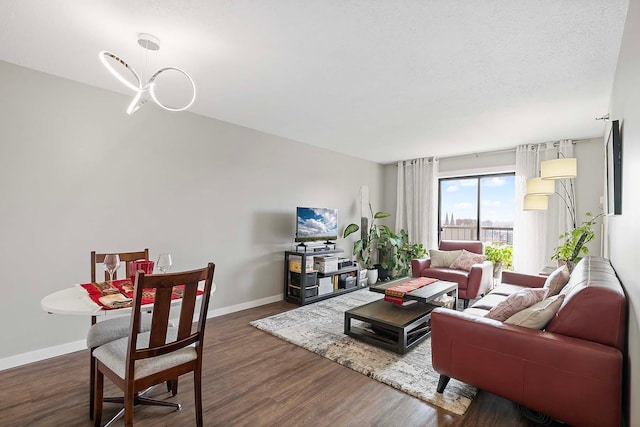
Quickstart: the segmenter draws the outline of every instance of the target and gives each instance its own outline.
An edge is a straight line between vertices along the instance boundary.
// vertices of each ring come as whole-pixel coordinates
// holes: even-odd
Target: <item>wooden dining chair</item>
[[[133,426],[133,406],[139,404],[180,407],[177,403],[155,400],[139,396],[140,392],[153,386],[193,371],[195,400],[196,422],[197,427],[203,426],[201,384],[203,342],[210,296],[212,287],[215,264],[209,263],[206,268],[183,272],[155,275],[146,275],[141,270],[136,273],[133,308],[129,336],[108,343],[95,349],[93,353],[97,361],[95,389],[95,410],[94,425],[100,426],[103,403],[103,388],[105,375],[124,392],[124,407],[125,427]],[[141,310],[143,292],[155,292],[153,319],[150,332],[138,332],[135,326],[142,315]],[[180,302],[180,314],[178,326],[172,328],[169,318],[173,288],[178,285],[184,285]],[[193,331],[193,319],[196,306],[198,286],[204,280],[197,327]]]
[[[94,349],[113,340],[128,336],[129,332],[130,316],[113,317],[97,323],[96,316],[91,316],[91,326],[87,335],[87,347],[90,351],[90,400],[89,405],[90,419],[93,419],[94,413],[95,367],[96,362],[92,354]],[[124,277],[128,275],[127,268],[128,262],[144,259],[149,261],[149,248],[143,250],[134,252],[122,252],[116,253],[120,256],[121,266],[119,270],[124,271]],[[91,283],[97,282],[97,265],[100,269],[107,253],[98,253],[92,250],[91,255]],[[140,328],[147,331],[150,329],[151,321],[151,316],[146,314],[140,318]],[[109,280],[109,275],[105,270],[104,277],[105,281]],[[114,274],[114,281],[118,276],[118,269]]]

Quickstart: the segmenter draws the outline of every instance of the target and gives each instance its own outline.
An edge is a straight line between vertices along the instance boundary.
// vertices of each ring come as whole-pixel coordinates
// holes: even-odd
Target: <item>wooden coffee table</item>
[[[457,304],[457,283],[444,281],[438,281],[406,294],[405,301],[416,301],[407,305],[400,305],[382,300],[378,300],[349,310],[345,312],[344,333],[355,338],[400,354],[404,354],[412,348],[425,340],[431,335],[430,318],[432,310],[440,305],[434,304],[433,300],[450,292],[454,298],[454,309]],[[379,284],[370,287],[370,291],[382,293],[388,288],[414,278],[405,278],[405,279]],[[371,329],[352,325],[352,318],[371,324]]]

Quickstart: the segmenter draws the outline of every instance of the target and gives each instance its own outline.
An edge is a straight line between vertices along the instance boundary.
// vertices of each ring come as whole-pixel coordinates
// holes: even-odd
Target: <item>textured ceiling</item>
[[[602,136],[604,123],[593,119],[607,112],[628,0],[402,0],[228,0],[224,1],[110,0],[0,0],[0,60],[125,94],[132,93],[107,73],[96,57],[99,50],[109,50],[124,58],[140,72],[152,72],[161,66],[173,65],[188,71],[196,82],[198,93],[192,112],[381,163],[434,155],[441,156],[512,147],[518,144]],[[138,32],[149,32],[161,38],[161,50],[147,59],[136,41]]]

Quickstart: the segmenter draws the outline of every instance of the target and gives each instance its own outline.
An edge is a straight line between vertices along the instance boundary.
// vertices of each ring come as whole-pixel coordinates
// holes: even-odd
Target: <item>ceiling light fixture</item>
[[[182,111],[187,109],[194,103],[196,95],[196,90],[194,82],[190,75],[180,68],[174,67],[164,67],[153,73],[147,82],[144,82],[136,72],[127,62],[113,53],[106,51],[101,51],[98,56],[102,63],[109,72],[128,88],[136,92],[135,96],[127,109],[127,114],[131,115],[143,106],[150,98],[158,105],[162,108],[169,111]],[[156,87],[157,79],[164,71],[173,70],[179,72],[187,78],[191,86],[193,93],[190,101],[184,107],[174,107],[161,103],[156,94]],[[138,44],[143,48],[147,50],[156,51],[160,48],[159,39],[151,34],[141,33],[138,37]],[[112,62],[118,63],[130,72],[133,77],[134,81],[129,80],[113,67]]]

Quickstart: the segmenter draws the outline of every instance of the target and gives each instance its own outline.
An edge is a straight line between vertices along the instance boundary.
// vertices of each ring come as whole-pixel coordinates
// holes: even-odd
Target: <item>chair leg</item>
[[[171,385],[171,388],[172,396],[176,396],[178,392],[178,378],[176,378],[170,381]]]
[[[172,393],[172,396],[176,396],[176,395],[178,391],[178,378],[174,378],[176,379],[166,381],[167,391]]]
[[[96,360],[92,354],[93,349],[90,349],[90,389],[89,410],[89,414],[90,420],[94,420],[94,399],[95,393],[94,389],[96,372],[95,374],[96,366]]]
[[[196,423],[197,427],[203,427],[203,418],[202,411],[203,413],[202,399],[201,376],[201,368],[196,368],[194,371],[194,393],[195,401],[196,419]]]
[[[103,402],[103,387],[104,377],[102,373],[94,369],[95,381],[95,389],[93,394],[95,399],[93,403],[94,411],[93,418],[95,427],[100,427],[101,423],[102,412]],[[95,359],[92,359],[95,365]]]
[[[469,300],[467,299],[462,299],[463,303],[463,309],[467,309],[469,305]]]
[[[135,394],[133,390],[133,384],[131,381],[126,387],[124,395],[124,408],[125,412],[124,416],[125,420],[125,427],[133,427],[133,416],[134,400]]]
[[[442,394],[447,385],[450,379],[450,377],[444,375],[440,375],[438,382],[437,388],[437,392]]]

